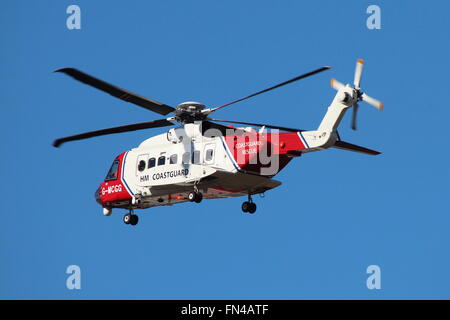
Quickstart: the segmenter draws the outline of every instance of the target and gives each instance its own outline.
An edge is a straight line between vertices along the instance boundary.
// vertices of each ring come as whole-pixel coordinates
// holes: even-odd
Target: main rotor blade
[[[53,147],[58,147],[62,144],[66,142],[80,140],[110,134],[126,132],[139,130],[151,128],[161,127],[173,125],[173,123],[165,119],[157,120],[139,123],[121,126],[103,129],[83,133],[71,136],[61,138],[57,139],[53,142]]]
[[[56,72],[60,72],[64,73],[81,82],[94,87],[124,101],[132,103],[151,111],[156,112],[160,114],[165,115],[175,110],[174,108],[169,106],[147,98],[140,96],[136,94],[115,86],[104,81],[96,78],[76,69],[72,68],[63,68],[53,71]]]
[[[250,98],[255,96],[272,90],[288,84],[299,80],[310,76],[329,69],[332,67],[326,66],[325,66],[310,72],[301,75],[286,81],[271,87],[257,92],[239,99],[233,101],[228,103],[212,109],[211,112],[213,112],[217,110],[230,105]]]
[[[231,123],[248,125],[252,126],[265,127],[273,129],[278,129],[283,131],[296,132],[301,132],[306,131],[306,130],[291,128],[277,126],[265,124],[252,123],[248,122],[232,121],[227,120],[209,119],[212,121],[222,122]]]
[[[244,130],[235,128],[230,128],[224,125],[219,124],[211,121],[203,121],[201,127],[203,137],[204,136],[208,137],[225,136],[230,134],[240,136],[242,136],[245,132]]]

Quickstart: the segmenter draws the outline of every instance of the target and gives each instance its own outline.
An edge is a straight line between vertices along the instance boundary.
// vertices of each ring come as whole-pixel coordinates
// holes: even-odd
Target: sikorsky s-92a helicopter
[[[261,194],[280,185],[273,177],[293,159],[303,154],[326,149],[330,147],[372,155],[381,154],[376,151],[342,141],[339,136],[337,129],[347,109],[353,108],[352,129],[356,130],[356,118],[360,100],[366,102],[380,110],[384,109],[382,103],[361,91],[360,84],[364,63],[361,59],[357,61],[353,86],[343,84],[332,78],[331,85],[337,92],[318,128],[310,131],[265,124],[213,119],[212,114],[223,108],[329,69],[331,67],[323,67],[263,90],[214,108],[206,108],[203,104],[196,102],[186,102],[179,104],[176,108],[146,98],[112,85],[73,68],[65,68],[54,71],[64,73],[79,81],[108,93],[115,97],[168,117],[156,120],[93,131],[54,140],[53,146],[57,147],[66,142],[85,139],[103,135],[181,124],[165,132],[143,141],[138,147],[122,153],[115,158],[104,180],[95,193],[96,200],[103,208],[103,214],[109,216],[114,208],[122,208],[130,211],[122,218],[126,224],[136,225],[139,219],[133,210],[175,204],[189,201],[199,203],[204,199],[211,199],[246,196],[247,200],[242,205],[242,211],[252,214],[257,210],[252,195]],[[225,126],[216,122],[242,125],[241,127]],[[256,131],[253,127],[261,128]]]

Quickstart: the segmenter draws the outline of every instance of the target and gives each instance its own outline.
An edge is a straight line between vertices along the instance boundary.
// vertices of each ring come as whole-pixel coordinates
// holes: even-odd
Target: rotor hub
[[[175,115],[177,120],[184,123],[190,123],[196,121],[201,121],[205,119],[206,118],[206,114],[202,113],[202,109],[203,111],[205,109],[205,105],[201,103],[191,101],[193,102],[184,102],[180,104],[177,106],[175,111],[174,112]]]

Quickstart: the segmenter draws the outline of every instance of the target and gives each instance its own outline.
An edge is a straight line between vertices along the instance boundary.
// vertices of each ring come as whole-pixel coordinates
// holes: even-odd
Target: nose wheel
[[[139,220],[137,215],[133,214],[133,211],[130,210],[130,213],[124,215],[123,220],[125,224],[129,224],[134,226],[137,225],[138,221]]]
[[[251,195],[248,196],[248,201],[243,202],[241,208],[244,213],[248,213],[252,214],[256,212],[257,207],[255,203],[252,200]]]

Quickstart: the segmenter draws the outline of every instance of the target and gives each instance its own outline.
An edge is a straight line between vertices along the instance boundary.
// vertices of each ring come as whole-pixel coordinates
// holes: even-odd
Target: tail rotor
[[[331,79],[331,85],[334,89],[338,91],[346,87],[353,89],[353,95],[352,104],[353,110],[351,126],[352,130],[356,130],[357,113],[358,113],[359,106],[358,102],[363,101],[371,105],[381,111],[383,108],[383,104],[376,99],[371,97],[364,93],[360,89],[360,85],[362,77],[362,74],[364,66],[364,62],[362,59],[358,59],[356,65],[354,76],[353,88],[351,88],[349,84],[345,85],[335,79]]]

